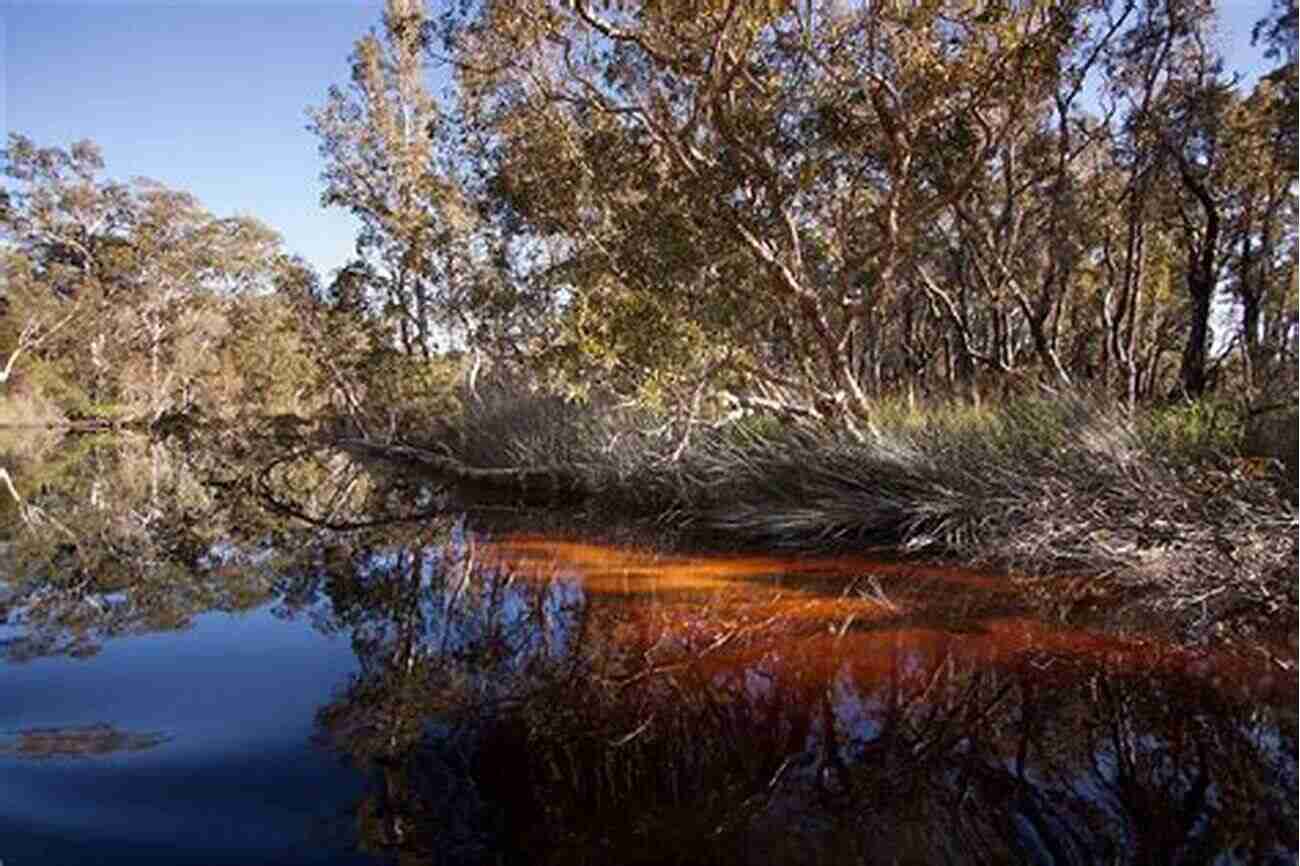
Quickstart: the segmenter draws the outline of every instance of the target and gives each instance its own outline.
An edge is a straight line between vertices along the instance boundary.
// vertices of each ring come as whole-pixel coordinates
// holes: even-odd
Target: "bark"
[[[1184,163],[1180,166],[1183,185],[1198,199],[1205,213],[1205,225],[1199,244],[1190,244],[1188,251],[1188,270],[1186,278],[1191,304],[1191,318],[1180,371],[1181,387],[1190,398],[1200,397],[1207,389],[1209,382],[1207,371],[1207,344],[1209,340],[1209,319],[1216,280],[1216,257],[1220,231],[1219,208],[1206,187],[1191,172],[1190,167]]]

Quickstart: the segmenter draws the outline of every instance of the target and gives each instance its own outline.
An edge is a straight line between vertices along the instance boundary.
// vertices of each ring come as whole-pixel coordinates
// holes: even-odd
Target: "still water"
[[[90,437],[4,452],[0,513],[0,858],[5,864],[736,863],[1296,863],[1297,854],[1297,689],[1294,641],[1188,649],[1155,632],[1072,616],[1027,596],[1006,576],[862,557],[784,558],[699,553],[602,525],[558,524],[546,514],[459,514],[438,493],[406,478],[380,478],[336,453],[287,454],[235,442],[216,447]]]

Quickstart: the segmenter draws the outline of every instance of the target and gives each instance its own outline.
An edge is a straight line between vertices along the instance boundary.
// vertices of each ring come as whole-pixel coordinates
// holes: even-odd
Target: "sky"
[[[287,250],[303,256],[326,276],[352,255],[357,222],[343,209],[320,207],[322,161],[316,137],[306,129],[306,107],[324,103],[328,86],[347,83],[348,56],[355,40],[380,23],[381,4],[353,2],[191,0],[164,4],[115,0],[92,2],[1,0],[3,53],[3,131],[24,133],[39,145],[65,146],[86,137],[102,146],[106,177],[123,180],[143,176],[192,193],[215,215],[253,215],[283,234]]]
[[[39,146],[65,146],[86,137],[101,145],[108,178],[124,180],[141,175],[194,194],[217,216],[253,215],[283,234],[287,250],[305,257],[326,278],[352,255],[357,223],[345,211],[320,207],[322,161],[315,136],[306,130],[306,107],[323,103],[330,84],[346,84],[353,41],[380,24],[382,2],[289,0],[174,0],[164,3],[135,0],[0,0],[0,131],[24,133]],[[1222,0],[1222,46],[1230,69],[1257,71],[1262,52],[1250,46],[1250,26],[1268,11],[1270,0]]]

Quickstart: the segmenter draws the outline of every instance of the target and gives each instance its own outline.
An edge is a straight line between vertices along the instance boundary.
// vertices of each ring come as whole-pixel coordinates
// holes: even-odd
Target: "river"
[[[1294,863],[1297,859],[1297,690],[1295,641],[1198,648],[1088,612],[1062,611],[1026,595],[1006,575],[871,556],[795,557],[704,550],[616,522],[498,508],[465,513],[421,479],[384,477],[331,451],[278,452],[273,444],[153,442],[142,437],[78,436],[0,446],[0,862],[23,864],[718,863]]]

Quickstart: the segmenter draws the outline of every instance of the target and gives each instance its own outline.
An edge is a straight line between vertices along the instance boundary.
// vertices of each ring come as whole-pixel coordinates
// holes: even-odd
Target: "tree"
[[[98,179],[104,164],[97,145],[85,140],[68,148],[38,147],[27,137],[12,133],[6,153],[6,175],[18,183],[5,200],[0,228],[11,245],[10,257],[21,264],[7,294],[7,316],[19,322],[17,342],[8,359],[10,367],[24,351],[56,362],[63,380],[82,389],[86,405],[123,401],[154,421],[170,409],[189,408],[194,380],[208,370],[207,350],[228,327],[222,303],[245,292],[265,290],[281,240],[272,230],[251,217],[216,218],[191,195],[142,179],[131,185]]]
[[[1082,115],[1079,107],[1085,88],[1135,6],[1131,1],[1111,10],[1097,3],[1057,4],[1046,13],[1050,26],[1039,82],[1016,92],[1021,102],[1004,104],[1009,119],[976,180],[954,202],[944,244],[963,265],[935,280],[926,266],[918,269],[926,291],[936,298],[958,340],[962,359],[969,370],[977,362],[1007,374],[1032,351],[1046,380],[1060,386],[1073,385],[1073,376],[1062,356],[1062,327],[1089,245],[1095,241],[1096,212],[1089,213],[1088,188],[1106,127]],[[977,159],[977,154],[958,152],[937,163],[936,170],[948,173]],[[991,319],[992,338],[981,341],[973,326],[982,318]],[[1016,348],[1015,334],[1027,331],[1029,352]],[[981,317],[969,307],[973,297],[986,312]],[[956,295],[940,283],[961,286]]]
[[[0,213],[0,236],[11,244],[6,271],[9,276],[4,294],[6,318],[15,321],[16,334],[3,371],[7,382],[21,356],[34,351],[75,319],[86,305],[77,303],[90,295],[110,293],[118,282],[116,238],[129,227],[133,218],[129,190],[121,184],[96,179],[104,164],[98,147],[88,140],[77,141],[68,149],[38,147],[28,137],[11,132],[4,154],[6,176],[18,184],[5,192]]]
[[[1295,346],[1298,314],[1296,293],[1297,203],[1295,192],[1300,154],[1296,118],[1300,110],[1300,82],[1297,75],[1297,22],[1300,17],[1295,0],[1274,0],[1271,14],[1256,24],[1252,41],[1265,43],[1265,58],[1278,64],[1259,80],[1247,98],[1235,107],[1230,119],[1233,134],[1227,161],[1232,171],[1234,215],[1227,230],[1232,251],[1230,289],[1240,308],[1239,340],[1247,393],[1255,399],[1266,381],[1287,383],[1294,392]]]
[[[1271,203],[1257,201],[1259,194],[1242,191],[1239,158],[1252,154],[1266,165],[1270,162],[1257,128],[1267,115],[1261,99],[1243,103],[1237,93],[1236,81],[1225,76],[1222,61],[1211,46],[1214,6],[1204,0],[1145,0],[1136,25],[1127,32],[1112,69],[1111,85],[1130,94],[1124,130],[1129,153],[1146,152],[1148,163],[1133,175],[1139,189],[1155,209],[1143,222],[1161,222],[1176,234],[1184,261],[1181,270],[1186,293],[1187,318],[1179,371],[1180,389],[1192,398],[1201,396],[1213,385],[1214,364],[1208,354],[1214,339],[1210,313],[1223,285],[1235,221],[1239,223],[1237,247],[1245,240],[1246,271],[1250,271],[1251,236],[1259,216],[1276,214],[1282,200],[1277,190],[1290,186],[1286,169],[1272,170],[1273,178],[1263,182],[1272,191]],[[1256,298],[1249,279],[1241,282],[1245,313],[1255,319]]]
[[[567,255],[566,268],[549,270],[551,292],[588,305],[612,291],[646,299],[691,299],[709,338],[735,350],[729,364],[744,370],[750,386],[787,393],[807,411],[847,418],[868,415],[869,396],[882,392],[895,349],[896,311],[916,306],[906,297],[909,281],[925,280],[925,228],[965,195],[1031,106],[1050,95],[1062,49],[1061,22],[1049,3],[983,11],[969,4],[876,4],[851,10],[832,3],[652,2],[613,7],[535,0],[526,4],[485,2],[448,26],[466,118],[490,131],[493,191],[540,240]]]
[[[5,251],[4,271],[6,278],[2,299],[5,319],[13,322],[4,335],[9,348],[8,354],[0,373],[0,387],[7,386],[14,374],[17,363],[23,355],[32,353],[75,319],[76,311],[60,303],[35,278],[28,259],[23,254],[13,251]]]
[[[1264,77],[1245,100],[1232,99],[1225,109],[1226,134],[1223,180],[1225,283],[1236,308],[1236,336],[1247,395],[1253,400],[1267,379],[1276,382],[1295,381],[1287,371],[1294,368],[1294,332],[1296,317],[1294,290],[1296,250],[1296,203],[1297,163],[1292,149],[1283,144],[1276,125],[1275,102],[1281,98],[1277,82]]]
[[[371,287],[380,291],[386,316],[394,320],[398,339],[405,351],[429,358],[435,349],[435,330],[464,327],[469,310],[464,298],[470,287],[473,256],[469,247],[477,218],[461,191],[454,165],[437,162],[437,143],[448,134],[447,123],[424,82],[423,51],[429,38],[429,22],[422,0],[387,0],[381,33],[364,36],[354,46],[350,90],[331,87],[324,107],[310,110],[310,129],[321,138],[320,151],[325,158],[323,205],[345,207],[362,221],[356,247],[362,263],[375,265],[383,274]]]
[[[574,393],[611,392],[696,414],[706,396],[859,431],[879,397],[965,388],[1100,385],[1133,403],[1162,394],[1202,395],[1229,369],[1213,314],[1228,292],[1240,306],[1243,368],[1275,363],[1289,352],[1285,309],[1294,123],[1284,108],[1294,99],[1293,3],[1281,0],[1257,32],[1282,63],[1246,98],[1211,46],[1215,11],[1210,0],[1044,0],[1014,4],[647,0],[616,4],[549,0],[461,3],[434,20],[413,0],[389,3],[382,32],[357,42],[351,91],[336,90],[313,118],[327,160],[328,200],[361,216],[360,260],[339,277],[355,309],[389,317],[392,342],[417,355],[438,328],[454,328],[470,349],[524,362],[534,380]],[[421,55],[452,64],[456,87],[438,102],[424,89]],[[1266,178],[1241,170],[1267,163]]]
[[[1265,43],[1265,58],[1279,63],[1263,79],[1273,88],[1267,109],[1273,123],[1275,145],[1280,149],[1283,162],[1296,163],[1300,149],[1300,133],[1295,120],[1300,111],[1300,79],[1297,75],[1297,59],[1300,52],[1300,8],[1295,0],[1273,0],[1271,14],[1257,22],[1252,32],[1252,44]]]
[[[190,195],[149,183],[141,184],[137,197],[140,209],[136,226],[130,237],[135,262],[132,310],[138,343],[147,359],[147,405],[154,420],[171,408],[188,408],[188,381],[201,373],[193,364],[202,359],[226,325],[220,316],[205,316],[207,303],[226,293],[239,292],[265,278],[280,239],[274,232],[250,218],[215,219]]]

